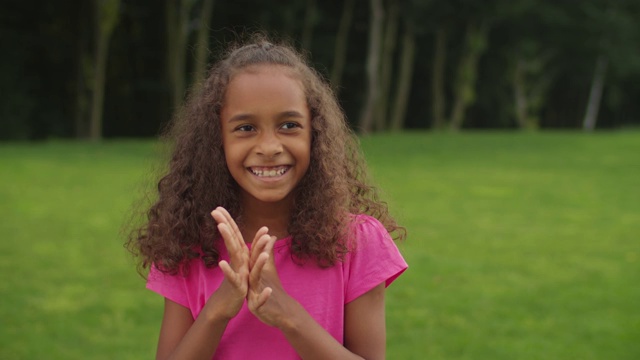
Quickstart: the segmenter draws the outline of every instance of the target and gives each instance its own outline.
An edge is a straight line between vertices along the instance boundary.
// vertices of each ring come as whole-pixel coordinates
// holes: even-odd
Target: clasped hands
[[[224,279],[221,285],[214,293],[205,306],[210,308],[213,312],[224,319],[229,320],[237,315],[246,299],[250,311],[263,322],[269,325],[279,327],[285,314],[286,302],[291,300],[282,287],[275,266],[273,255],[273,248],[277,238],[269,235],[267,227],[260,228],[254,236],[251,249],[248,248],[236,223],[225,208],[219,207],[210,213],[217,223],[217,227],[223,239],[229,255],[229,261],[221,260],[218,265],[224,275]]]

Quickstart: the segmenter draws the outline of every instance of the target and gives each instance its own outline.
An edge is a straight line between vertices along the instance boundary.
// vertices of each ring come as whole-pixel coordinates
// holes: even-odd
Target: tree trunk
[[[301,44],[302,49],[309,51],[311,50],[311,46],[312,38],[316,20],[316,4],[315,0],[306,0],[306,6],[304,22]]]
[[[402,41],[402,52],[400,58],[400,69],[392,114],[391,127],[392,131],[398,131],[403,128],[409,96],[412,84],[412,78],[415,56],[415,36],[413,28],[413,24],[410,19],[406,19]]]
[[[604,56],[600,55],[597,60],[596,66],[593,77],[590,92],[586,113],[583,122],[583,130],[588,131],[593,131],[595,128],[600,105],[602,96],[602,93],[605,81],[605,77],[608,63],[608,59]]]
[[[455,99],[449,126],[450,129],[456,131],[462,127],[466,111],[468,107],[475,102],[475,88],[477,76],[477,70],[478,60],[487,47],[487,28],[485,24],[477,25],[473,23],[469,23],[467,27],[466,36],[466,50],[459,64],[455,89]]]
[[[344,3],[340,24],[337,33],[334,51],[334,56],[333,65],[330,78],[331,84],[337,96],[339,92],[342,76],[347,56],[347,50],[348,38],[354,11],[355,4],[355,0],[346,0]]]
[[[89,107],[91,94],[88,87],[92,81],[93,65],[93,56],[88,48],[90,42],[89,38],[92,30],[92,26],[90,8],[93,4],[81,1],[77,9],[79,13],[76,43],[76,91],[74,131],[75,137],[79,139],[88,138],[89,133],[88,128],[88,119],[90,118]]]
[[[444,85],[445,70],[447,50],[446,46],[447,38],[447,31],[444,25],[442,25],[436,30],[435,49],[432,77],[432,100],[433,128],[438,130],[444,128],[446,124],[445,113],[445,103],[446,101]]]
[[[547,65],[553,53],[548,53],[531,52],[531,45],[529,51],[517,51],[513,57],[515,64],[510,75],[513,88],[516,122],[519,128],[523,130],[537,130],[540,125],[540,111],[544,106],[547,95],[547,91],[555,76],[555,72],[547,66]]]
[[[370,18],[369,41],[369,48],[367,58],[367,85],[366,96],[359,123],[360,130],[363,134],[367,134],[371,132],[374,118],[375,105],[379,98],[379,70],[380,54],[382,38],[382,30],[384,19],[384,10],[382,4],[382,0],[370,0]]]
[[[525,68],[524,59],[518,58],[513,72],[512,79],[514,94],[515,105],[516,121],[518,125],[522,130],[528,127],[528,101],[526,92],[525,75]]]
[[[198,26],[197,35],[196,53],[193,66],[194,72],[194,83],[198,83],[204,79],[206,75],[207,66],[209,61],[209,31],[211,18],[214,5],[214,0],[203,0],[201,10],[200,12],[201,16]]]
[[[102,136],[102,128],[103,108],[106,66],[107,50],[107,44],[108,39],[98,30],[96,38],[95,63],[94,70],[93,88],[91,106],[90,124],[89,135],[90,139],[94,141],[100,140]]]
[[[91,140],[96,141],[102,139],[102,130],[103,108],[106,66],[108,55],[108,47],[110,38],[118,20],[118,16],[120,0],[96,0],[95,5],[96,16],[95,19],[96,30],[95,35],[95,60],[93,86],[89,134]]]
[[[397,42],[398,14],[398,6],[396,1],[390,1],[386,18],[386,23],[384,31],[384,37],[380,62],[380,90],[379,101],[377,102],[376,109],[374,114],[375,130],[380,131],[385,130],[388,124],[388,112],[391,82],[391,77],[393,70],[393,59]]]
[[[186,48],[188,33],[188,22],[190,10],[194,0],[167,0],[165,4],[167,31],[167,72],[171,95],[171,103],[172,109],[178,108],[183,101],[185,90],[185,78],[186,72],[185,68]]]

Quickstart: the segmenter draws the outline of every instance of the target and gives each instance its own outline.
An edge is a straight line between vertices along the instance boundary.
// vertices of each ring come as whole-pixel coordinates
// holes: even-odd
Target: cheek
[[[228,152],[230,153],[225,153],[225,157],[227,166],[230,170],[234,168],[236,168],[242,165],[242,163],[240,159],[239,159],[237,155],[234,156],[234,152]]]
[[[226,147],[227,146],[223,146],[223,154],[226,168],[230,170],[231,170],[234,164],[235,158],[233,154],[234,154],[234,152]]]

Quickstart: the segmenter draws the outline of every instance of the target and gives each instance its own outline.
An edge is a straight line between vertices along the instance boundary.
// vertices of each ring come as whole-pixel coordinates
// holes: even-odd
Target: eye
[[[294,122],[285,122],[281,127],[282,129],[287,130],[291,130],[297,128],[301,127],[300,126],[298,123]]]
[[[254,128],[252,125],[248,125],[242,125],[235,128],[235,131],[245,132],[249,132],[254,130]]]

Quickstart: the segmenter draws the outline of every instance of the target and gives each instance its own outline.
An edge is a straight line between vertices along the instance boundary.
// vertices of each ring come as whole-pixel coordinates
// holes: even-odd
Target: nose
[[[274,132],[269,131],[265,132],[259,137],[256,149],[257,154],[265,156],[270,158],[278,155],[283,152],[283,147],[281,142],[278,136]]]

